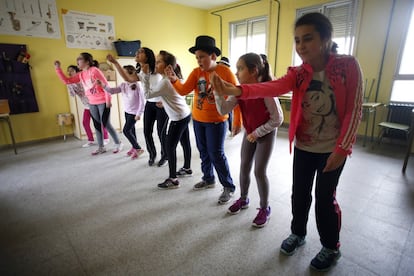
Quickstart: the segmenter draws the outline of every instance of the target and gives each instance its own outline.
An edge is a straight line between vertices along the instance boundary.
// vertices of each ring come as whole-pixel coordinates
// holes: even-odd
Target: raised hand
[[[170,65],[168,65],[165,69],[165,73],[168,78],[169,78],[171,82],[175,82],[178,78],[175,73],[173,67]]]
[[[216,93],[217,94],[221,96],[225,95],[229,95],[240,96],[242,92],[240,88],[230,83],[223,80],[214,72],[213,71],[210,75],[210,83],[212,84],[213,88]]]
[[[55,62],[54,60],[54,64],[55,68],[60,68],[61,66],[61,65],[60,61],[56,60]]]
[[[109,53],[106,57],[107,60],[112,63],[116,63],[117,62],[115,58],[110,54]]]

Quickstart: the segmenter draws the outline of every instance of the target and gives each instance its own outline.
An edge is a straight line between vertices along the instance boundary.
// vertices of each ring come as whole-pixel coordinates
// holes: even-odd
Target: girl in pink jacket
[[[98,149],[92,152],[92,156],[106,152],[103,141],[102,129],[102,125],[106,128],[114,140],[115,146],[112,153],[117,153],[122,150],[122,145],[115,130],[112,126],[109,119],[111,103],[111,95],[105,91],[96,83],[97,79],[107,86],[107,81],[102,72],[92,64],[94,64],[92,55],[88,53],[81,53],[77,60],[78,66],[82,71],[71,77],[66,77],[61,68],[59,61],[55,61],[55,69],[58,76],[65,84],[79,83],[80,82],[84,88],[85,94],[89,101],[90,109],[96,132],[98,143]]]
[[[282,242],[280,251],[287,255],[293,255],[298,247],[305,243],[307,221],[312,199],[312,187],[316,174],[315,200],[316,221],[322,247],[320,251],[312,260],[310,266],[314,269],[324,271],[328,270],[334,265],[341,255],[339,248],[339,235],[341,224],[341,212],[336,197],[336,188],[347,157],[351,152],[361,118],[363,97],[362,76],[360,66],[354,57],[331,53],[332,41],[332,25],[328,18],[320,13],[310,13],[302,16],[296,21],[294,30],[296,50],[303,61],[301,66],[289,68],[287,74],[281,78],[270,82],[254,84],[242,84],[239,88],[223,82],[216,74],[211,77],[215,89],[218,93],[238,96],[242,99],[250,99],[281,95],[293,91],[289,132],[289,138],[291,142],[295,141],[293,168],[292,207],[291,235]]]

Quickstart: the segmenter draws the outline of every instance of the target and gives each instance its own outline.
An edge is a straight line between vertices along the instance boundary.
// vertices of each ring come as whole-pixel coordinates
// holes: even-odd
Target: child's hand
[[[213,86],[213,88],[217,94],[222,96],[225,95],[229,95],[240,96],[241,94],[241,89],[238,87],[230,83],[223,80],[214,72],[213,71],[210,75],[210,82]]]
[[[106,57],[107,60],[112,63],[116,63],[117,62],[115,58],[110,54],[109,53]]]
[[[170,65],[168,65],[165,69],[165,73],[168,78],[169,78],[172,83],[174,83],[178,78],[175,73],[172,66]]]
[[[156,103],[156,106],[159,108],[163,108],[163,104],[162,101],[160,101]]]
[[[112,104],[111,102],[107,103],[109,102],[106,103],[106,108],[111,108]]]
[[[60,68],[61,66],[60,60],[59,62],[57,59],[54,63],[55,68]]]
[[[257,138],[255,134],[253,132],[249,134],[248,134],[246,138],[250,143],[252,143],[256,142]]]

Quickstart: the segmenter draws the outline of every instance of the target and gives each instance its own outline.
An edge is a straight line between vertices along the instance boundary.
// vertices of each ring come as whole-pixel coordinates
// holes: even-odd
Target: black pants
[[[306,228],[310,206],[312,201],[312,189],[314,178],[316,172],[315,203],[315,207],[316,221],[321,243],[325,247],[335,250],[339,247],[339,234],[341,226],[341,210],[336,200],[336,189],[344,164],[334,171],[324,173],[322,172],[330,153],[314,153],[308,152],[295,148],[294,152],[293,171],[292,206],[292,210],[293,218],[291,224],[291,229],[292,233],[300,236],[306,236]]]
[[[126,137],[131,144],[134,149],[141,149],[141,148],[137,141],[135,125],[136,122],[134,114],[130,114],[125,112],[125,120],[126,120],[125,124],[123,128],[123,132]]]
[[[191,119],[191,114],[185,118],[179,121],[167,121],[164,126],[163,131],[163,137],[165,137],[166,153],[167,153],[169,169],[169,178],[176,178],[177,164],[176,147],[177,149],[178,142],[180,142],[182,146],[184,155],[184,168],[190,168],[191,164],[191,147],[190,142],[188,125]]]
[[[151,102],[147,101],[145,106],[144,115],[144,133],[146,144],[147,150],[149,154],[150,158],[155,160],[157,153],[153,137],[153,129],[156,120],[157,122],[157,131],[158,135],[161,145],[161,158],[167,159],[164,142],[165,140],[162,136],[162,130],[164,125],[168,118],[164,108],[157,107],[155,102]]]

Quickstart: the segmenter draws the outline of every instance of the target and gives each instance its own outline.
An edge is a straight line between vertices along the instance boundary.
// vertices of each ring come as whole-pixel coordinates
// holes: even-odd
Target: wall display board
[[[68,10],[62,9],[62,16],[63,20],[66,44],[68,48],[77,48],[105,50],[112,50],[112,43],[115,39],[115,29],[113,16],[108,16]]]
[[[27,58],[27,52],[26,45],[14,44],[0,44],[0,99],[8,99],[11,112],[11,114],[17,114],[35,112],[39,111],[30,74],[30,67]]]
[[[61,36],[59,22],[55,0],[0,0],[0,34],[39,37],[59,39]]]

